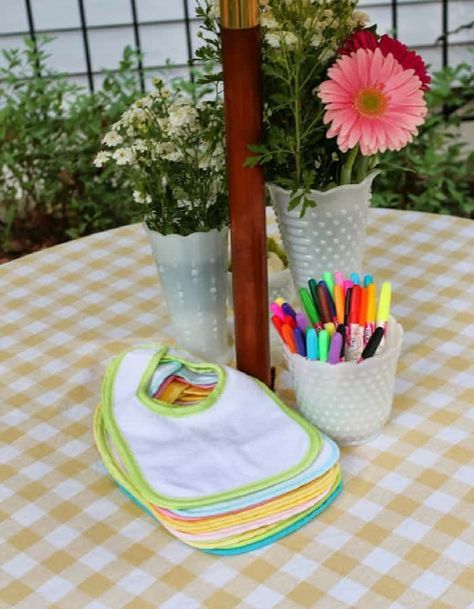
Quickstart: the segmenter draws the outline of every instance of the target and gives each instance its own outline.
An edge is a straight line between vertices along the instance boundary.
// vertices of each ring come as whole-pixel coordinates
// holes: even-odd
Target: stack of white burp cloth
[[[262,547],[295,531],[321,513],[339,494],[342,486],[337,445],[294,411],[283,404],[275,394],[258,381],[234,369],[207,363],[197,364],[167,353],[166,346],[140,346],[121,354],[108,368],[103,383],[101,403],[97,409],[94,424],[96,442],[106,468],[119,486],[173,535],[189,545],[214,554],[237,554]],[[175,382],[193,385],[190,396],[204,392],[204,398],[175,399],[172,404],[164,399]]]

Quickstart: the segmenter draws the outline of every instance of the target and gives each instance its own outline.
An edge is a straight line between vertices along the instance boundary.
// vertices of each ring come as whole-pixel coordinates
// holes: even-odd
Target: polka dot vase
[[[297,289],[305,285],[310,278],[320,279],[325,271],[342,271],[347,277],[353,272],[360,273],[366,238],[366,228],[371,195],[371,185],[378,172],[374,171],[365,178],[361,183],[339,186],[324,192],[312,190],[309,197],[315,201],[316,207],[307,210],[302,219],[299,209],[288,211],[290,192],[272,184],[268,186],[284,246],[287,252],[294,283]]]
[[[164,297],[172,323],[172,334],[177,346],[202,359],[219,363],[226,363],[233,356],[228,344],[227,309],[227,251],[228,229],[213,229],[207,232],[198,232],[185,236],[175,234],[163,235],[143,225],[148,236],[159,277],[161,290],[160,301]],[[153,327],[149,334],[153,336]]]
[[[341,445],[362,444],[377,436],[389,418],[392,406],[397,363],[399,358],[403,336],[403,328],[392,318],[388,323],[384,345],[378,348],[383,352],[358,364],[351,362],[344,362],[334,365],[318,361],[310,361],[299,355],[290,353],[284,346],[284,352],[288,367],[293,376],[298,408],[302,415]]]

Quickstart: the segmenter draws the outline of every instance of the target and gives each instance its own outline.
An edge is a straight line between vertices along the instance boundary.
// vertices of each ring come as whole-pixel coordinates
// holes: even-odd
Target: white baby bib
[[[321,447],[321,434],[292,410],[287,407],[270,391],[256,380],[234,369],[208,364],[194,364],[166,354],[166,348],[148,346],[127,352],[114,361],[107,371],[102,390],[102,406],[107,428],[133,482],[149,501],[158,501],[162,506],[189,508],[207,505],[218,500],[232,499],[285,481],[297,475],[313,463]],[[159,362],[179,361],[191,370],[215,373],[217,380],[216,387],[209,396],[196,405],[176,407],[151,398],[146,391]]]

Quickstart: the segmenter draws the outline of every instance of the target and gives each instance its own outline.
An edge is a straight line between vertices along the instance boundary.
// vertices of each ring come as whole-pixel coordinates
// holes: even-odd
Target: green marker
[[[310,294],[306,288],[302,287],[299,291],[299,296],[305,311],[309,319],[312,324],[320,324],[321,322],[319,315],[315,307],[312,299]]]
[[[316,280],[311,278],[308,282],[309,289],[313,302],[314,305],[318,313],[319,317],[321,316],[321,310],[319,304],[317,293],[317,287],[318,285]]]
[[[329,333],[325,330],[321,330],[318,335],[319,347],[319,357],[320,361],[327,362],[328,358],[330,338],[329,340]]]
[[[325,281],[328,288],[331,294],[331,296],[334,300],[334,284],[335,286],[333,274],[330,272],[324,272],[323,275],[323,280]]]

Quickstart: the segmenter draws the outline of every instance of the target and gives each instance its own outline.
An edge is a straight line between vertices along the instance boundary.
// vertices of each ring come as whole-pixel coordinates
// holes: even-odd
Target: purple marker
[[[296,316],[296,320],[297,326],[301,329],[303,333],[305,332],[307,327],[310,325],[307,316],[303,313],[297,313]]]
[[[329,351],[328,362],[331,364],[336,364],[339,362],[340,358],[342,343],[342,337],[341,333],[337,332],[333,336],[331,342]]]
[[[284,314],[289,315],[296,321],[296,313],[295,311],[289,303],[285,302],[286,303],[283,303],[281,307]]]
[[[294,329],[293,330],[293,334],[296,347],[298,354],[303,355],[301,356],[306,357],[306,352],[305,337],[303,333],[300,329],[301,328],[296,328]]]

